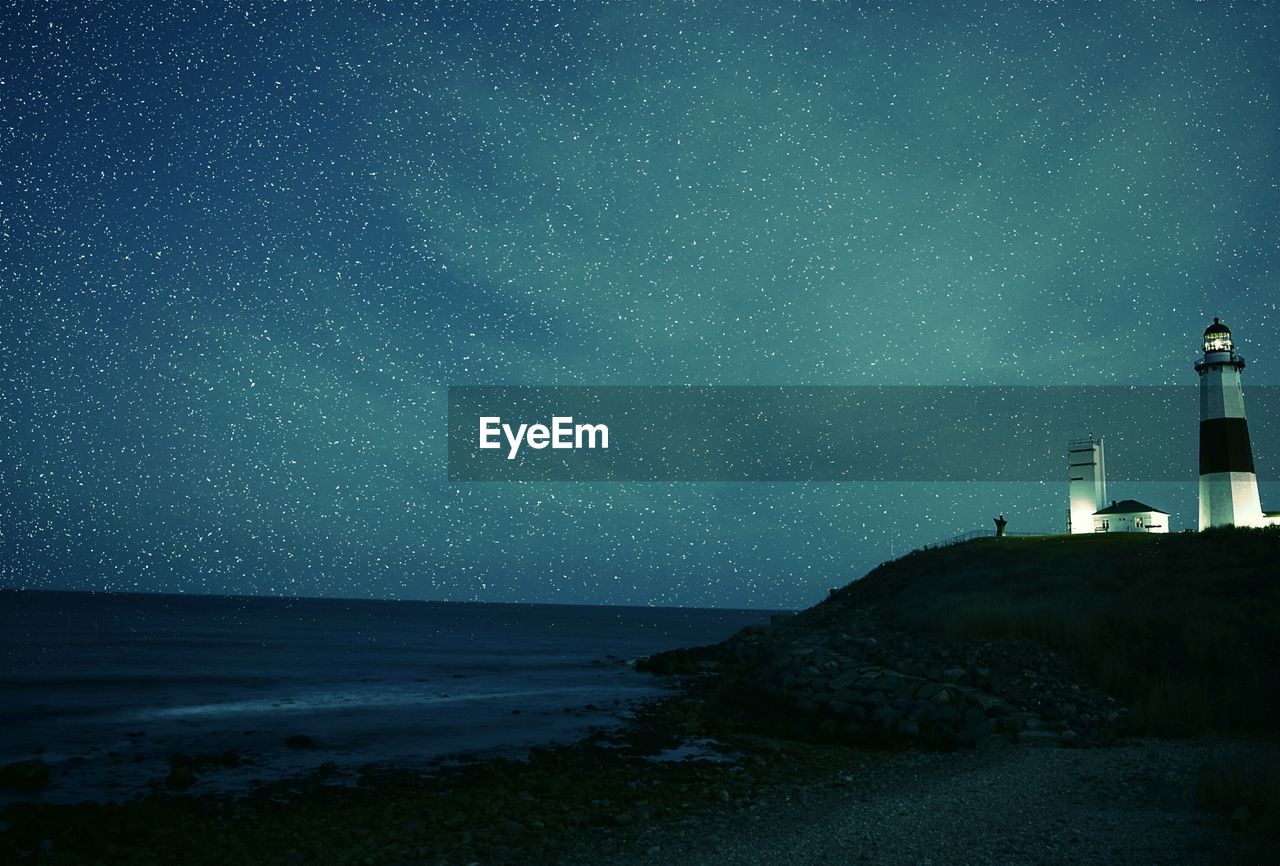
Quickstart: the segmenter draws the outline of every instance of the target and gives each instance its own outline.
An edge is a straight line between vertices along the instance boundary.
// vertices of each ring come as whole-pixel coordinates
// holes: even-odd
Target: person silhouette
[[[1005,529],[1007,522],[1002,512],[998,517],[993,520],[996,526],[996,537],[1004,537]]]

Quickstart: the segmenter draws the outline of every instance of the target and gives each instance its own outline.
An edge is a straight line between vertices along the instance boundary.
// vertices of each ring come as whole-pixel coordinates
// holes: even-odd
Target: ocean
[[[656,677],[633,670],[628,661],[665,649],[717,642],[746,625],[769,622],[768,611],[8,591],[0,593],[0,763],[40,756],[50,767],[51,783],[37,795],[0,790],[0,803],[35,799],[53,802],[125,800],[164,785],[172,754],[222,756],[199,775],[190,793],[237,793],[334,762],[334,784],[350,783],[365,764],[422,769],[580,739],[594,729],[617,724],[635,703],[662,695],[668,686]],[[311,739],[305,748],[285,744],[297,734]]]

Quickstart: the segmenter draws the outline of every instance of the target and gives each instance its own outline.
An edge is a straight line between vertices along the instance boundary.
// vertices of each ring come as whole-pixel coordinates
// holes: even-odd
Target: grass
[[[946,548],[917,552],[878,568],[822,605],[835,612],[844,604],[873,605],[892,624],[947,639],[1031,638],[1067,656],[1099,685],[1132,706],[1137,730],[1165,735],[1276,731],[1280,677],[1280,529],[1226,529],[1167,535],[1126,534],[1029,538],[980,539]]]

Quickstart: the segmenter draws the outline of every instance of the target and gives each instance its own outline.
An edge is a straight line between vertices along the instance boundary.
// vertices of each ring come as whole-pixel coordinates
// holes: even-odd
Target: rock
[[[851,689],[845,688],[836,689],[832,700],[848,704],[853,704],[858,702],[859,698],[859,694]]]
[[[921,662],[913,660],[906,660],[899,665],[899,669],[905,674],[918,678],[923,678],[927,667]]]
[[[987,719],[972,728],[972,733],[975,738],[981,738],[990,736],[998,733],[999,729],[999,722],[994,719]]]
[[[871,684],[874,689],[885,692],[887,694],[891,694],[899,690],[904,685],[904,676],[895,672],[885,671]]]
[[[960,713],[952,706],[940,706],[933,714],[933,720],[939,722],[946,724],[953,724],[960,720]]]
[[[1229,820],[1231,828],[1237,831],[1244,830],[1247,826],[1252,817],[1250,807],[1246,804],[1242,804],[1235,809],[1231,814]]]
[[[172,768],[165,781],[166,786],[175,790],[184,790],[192,786],[196,781],[196,776],[194,771],[190,765],[186,764],[179,764]]]
[[[953,683],[957,683],[967,676],[967,671],[963,668],[950,668],[942,671],[942,679],[947,682]]]
[[[49,781],[49,768],[42,759],[31,759],[9,763],[0,768],[0,786],[20,790],[38,790],[44,787]]]
[[[337,766],[335,762],[331,761],[324,761],[317,769],[317,773],[322,777],[329,777],[335,775],[337,772]]]
[[[1039,718],[1036,713],[1026,712],[1015,712],[1008,715],[1006,720],[1011,730],[1016,732],[1028,728],[1036,728],[1039,724]]]
[[[313,738],[305,734],[295,734],[287,737],[285,743],[288,747],[301,749],[306,748],[313,748],[317,745]]]
[[[981,692],[973,694],[974,701],[985,711],[989,711],[1000,706],[1002,702],[1000,698],[992,694]]]
[[[925,700],[932,700],[939,692],[943,691],[946,687],[943,683],[935,682],[927,682],[916,690],[916,697]]]
[[[1029,745],[1057,745],[1060,741],[1060,735],[1052,731],[1044,730],[1022,730],[1017,733],[1018,742]]]
[[[890,730],[894,723],[900,719],[900,714],[897,710],[890,706],[885,705],[877,708],[872,716],[875,722],[885,730]]]

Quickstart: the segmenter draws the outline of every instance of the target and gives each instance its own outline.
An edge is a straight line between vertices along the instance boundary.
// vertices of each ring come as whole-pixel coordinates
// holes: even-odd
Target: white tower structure
[[[1228,525],[1261,526],[1268,522],[1262,512],[1243,400],[1241,372],[1245,366],[1245,360],[1235,352],[1230,329],[1216,318],[1203,334],[1204,357],[1194,365],[1200,379],[1199,529]]]
[[[1094,513],[1108,504],[1107,495],[1103,441],[1091,435],[1087,438],[1072,440],[1068,443],[1069,506],[1068,531],[1073,534],[1094,533]]]

